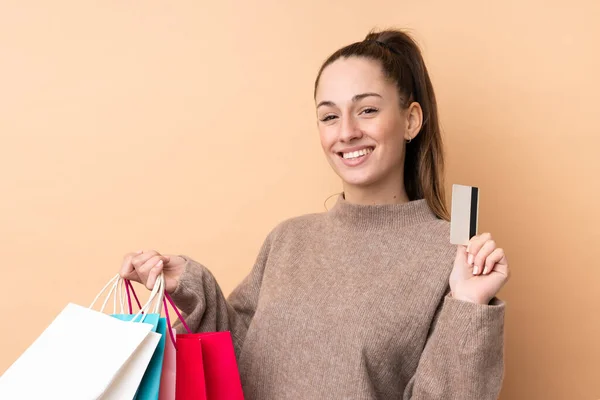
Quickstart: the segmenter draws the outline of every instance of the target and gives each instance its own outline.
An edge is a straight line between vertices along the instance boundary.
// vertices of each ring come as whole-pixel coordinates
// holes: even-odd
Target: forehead
[[[395,88],[393,84],[386,80],[381,67],[377,61],[361,57],[351,57],[349,58],[341,58],[335,61],[324,69],[322,73],[317,87],[316,98],[317,103],[323,100],[327,100],[337,102],[348,100],[357,94],[371,92],[376,92],[383,95],[395,92]]]

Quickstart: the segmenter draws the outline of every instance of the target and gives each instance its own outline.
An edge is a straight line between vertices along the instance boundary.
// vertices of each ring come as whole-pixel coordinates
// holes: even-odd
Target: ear
[[[419,133],[421,129],[423,122],[423,112],[421,107],[418,102],[412,102],[406,110],[406,117],[407,125],[405,133],[405,140],[411,140],[415,138]]]

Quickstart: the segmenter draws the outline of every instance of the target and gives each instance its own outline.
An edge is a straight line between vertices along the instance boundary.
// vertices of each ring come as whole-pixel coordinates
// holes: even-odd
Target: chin
[[[365,187],[370,186],[377,182],[377,177],[372,174],[369,174],[353,172],[354,173],[338,174],[345,184],[361,187]]]

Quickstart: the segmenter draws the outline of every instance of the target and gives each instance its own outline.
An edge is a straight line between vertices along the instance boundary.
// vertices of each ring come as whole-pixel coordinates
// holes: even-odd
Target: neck
[[[402,176],[398,177],[394,176],[384,182],[374,184],[366,186],[360,186],[344,183],[343,187],[344,193],[344,198],[347,202],[362,205],[373,205],[400,204],[410,202],[403,183]]]

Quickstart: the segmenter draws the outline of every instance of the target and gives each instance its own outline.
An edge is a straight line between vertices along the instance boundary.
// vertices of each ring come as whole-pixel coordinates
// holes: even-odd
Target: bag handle
[[[169,334],[173,345],[175,349],[177,349],[175,340],[172,333],[171,324],[167,304],[167,299],[168,301],[178,317],[188,334],[191,334],[192,332],[177,308],[174,302],[168,293],[165,292],[163,299],[164,310],[166,316]]]
[[[125,279],[124,282],[127,300],[128,306],[129,314],[133,314],[132,308],[131,293],[132,293],[134,297],[138,307],[141,311],[143,308],[141,305],[136,293],[130,280]],[[154,297],[155,304],[152,313],[160,314],[162,304],[165,290],[159,290],[156,297]],[[158,280],[162,279],[161,283],[163,287],[165,286],[164,277],[162,274],[156,279],[158,284]]]
[[[110,289],[99,311],[103,313],[110,299],[113,296],[113,314],[117,314],[117,299],[120,298],[120,309],[122,314],[125,306],[122,297],[122,293],[124,284],[124,280],[117,274],[109,281],[95,298],[89,307],[90,309],[93,308],[95,304],[98,300],[106,291],[110,286]]]
[[[117,314],[117,299],[118,297],[122,314],[124,309],[123,286],[127,289],[128,285],[132,288],[131,282],[125,280],[117,273],[101,290],[91,303],[89,308],[92,309],[100,297],[110,288],[99,311],[103,313],[110,298],[113,297],[113,314]],[[157,314],[160,310],[160,305],[164,295],[164,276],[161,274],[158,278],[147,302],[144,306],[141,306],[139,300],[135,294],[136,300],[141,310],[132,318],[131,322],[136,321],[140,315],[142,316],[139,322],[143,322],[154,301],[154,310]],[[131,311],[131,303],[129,307]]]
[[[176,343],[172,333],[171,324],[167,302],[168,301],[171,306],[187,332],[187,333],[191,334],[192,332],[179,311],[171,297],[165,290],[163,290],[162,303],[163,303],[165,316],[167,320],[168,333],[172,343],[176,350]],[[140,302],[134,289],[133,285],[130,280],[125,280],[126,291],[130,315],[132,312],[132,308],[131,295],[132,293],[140,310],[142,308]]]
[[[124,301],[123,296],[124,298],[123,291],[124,293],[125,280],[120,278],[118,286],[116,288],[116,293],[115,300],[113,306],[113,314],[116,314],[116,300],[118,297],[119,301],[120,309],[120,314],[124,314]]]
[[[110,286],[110,289],[102,306],[100,311],[103,312],[104,309],[108,301],[115,290],[119,282],[120,276],[117,274],[105,285],[97,295],[92,302],[89,307],[90,309],[93,308],[95,304],[98,300],[106,291]]]
[[[138,306],[138,309],[141,309],[142,307],[136,293],[130,280],[125,280],[126,291],[128,304],[129,314],[133,313],[132,309],[131,296],[130,292],[132,292]]]
[[[148,300],[146,303],[130,321],[135,322],[138,316],[142,316],[141,322],[143,322],[145,316],[151,308],[155,300],[157,303],[154,307],[154,311],[160,310],[160,301],[163,297],[164,289],[164,275],[161,273],[157,279],[151,292]]]

